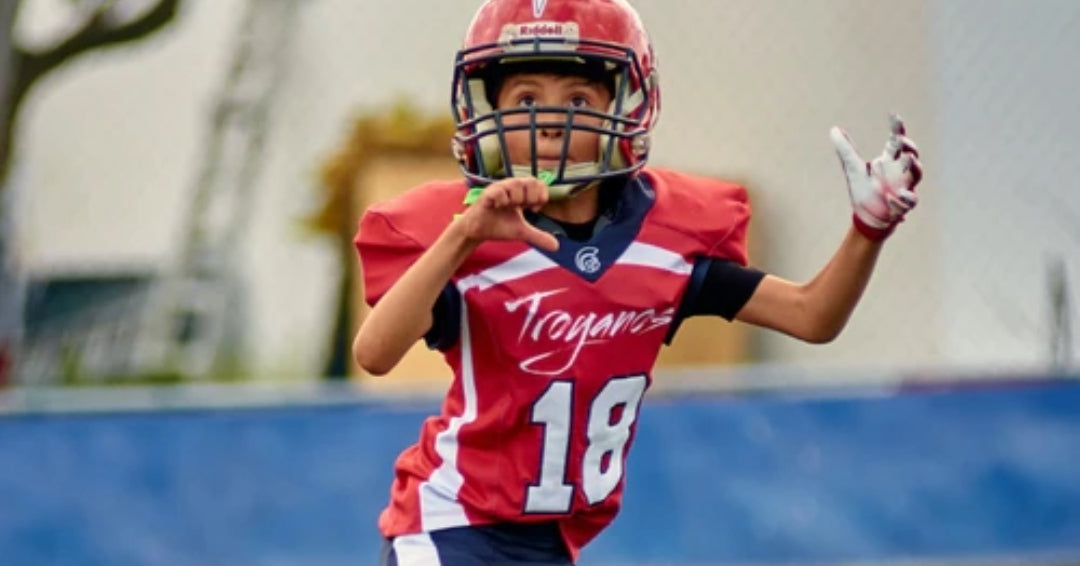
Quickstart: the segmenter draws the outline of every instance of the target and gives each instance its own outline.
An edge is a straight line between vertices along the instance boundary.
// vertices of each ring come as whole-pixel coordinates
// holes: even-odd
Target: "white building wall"
[[[1025,15],[1015,3],[927,0],[888,5],[850,0],[686,2],[636,1],[660,55],[664,106],[653,163],[741,180],[753,191],[759,266],[786,278],[806,281],[826,262],[849,224],[848,196],[826,132],[835,122],[847,128],[868,158],[880,150],[887,133],[887,111],[900,110],[921,148],[926,169],[921,205],[888,244],[867,295],[842,338],[825,347],[763,333],[762,352],[776,363],[919,367],[944,364],[1042,364],[1041,255],[1052,251],[1080,258],[1076,198],[1068,183],[1077,176],[1076,143],[1079,44],[1075,32],[1079,7],[1068,0],[1028,2]],[[30,268],[43,271],[86,262],[165,264],[177,251],[180,223],[198,168],[214,94],[226,67],[242,1],[192,0],[185,4],[178,26],[132,49],[94,54],[52,76],[36,90],[20,122],[21,162],[25,187],[20,233]],[[312,0],[300,11],[288,72],[276,102],[243,273],[253,285],[250,326],[254,367],[264,375],[308,375],[318,370],[325,353],[337,267],[329,244],[301,235],[296,221],[313,206],[318,165],[344,137],[351,116],[407,96],[432,113],[446,112],[453,55],[476,2],[407,0]],[[37,22],[56,16],[55,8],[35,11]],[[1000,277],[1003,264],[1014,277]]]

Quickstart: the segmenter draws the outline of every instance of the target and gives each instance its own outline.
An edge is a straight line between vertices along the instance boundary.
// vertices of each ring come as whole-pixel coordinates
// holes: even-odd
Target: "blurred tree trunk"
[[[91,50],[140,40],[163,28],[175,18],[180,0],[160,0],[142,3],[118,0],[81,0],[86,17],[80,26],[49,49],[38,52],[26,50],[17,44],[14,29],[21,0],[0,0],[0,386],[11,379],[16,346],[21,334],[23,304],[20,289],[20,275],[13,248],[14,218],[9,208],[14,201],[6,194],[14,152],[15,130],[20,106],[34,84],[53,70]]]

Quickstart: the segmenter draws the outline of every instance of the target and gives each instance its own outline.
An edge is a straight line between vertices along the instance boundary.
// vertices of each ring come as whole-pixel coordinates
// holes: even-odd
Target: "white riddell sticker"
[[[578,24],[574,22],[537,21],[535,22],[506,24],[501,31],[499,43],[508,43],[515,40],[538,38],[564,39],[568,42],[576,42],[580,36]]]

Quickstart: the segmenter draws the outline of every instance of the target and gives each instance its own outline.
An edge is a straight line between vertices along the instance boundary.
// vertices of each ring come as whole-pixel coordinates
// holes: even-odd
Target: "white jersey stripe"
[[[398,536],[393,539],[392,546],[398,566],[440,566],[441,564],[436,547],[427,532],[418,534]]]
[[[502,263],[489,268],[479,273],[461,279],[457,284],[459,291],[463,293],[472,288],[478,288],[484,290],[494,285],[525,277],[550,268],[557,267],[556,263],[536,250],[530,249]]]
[[[457,466],[458,446],[458,434],[462,426],[475,421],[477,414],[475,379],[472,356],[471,338],[468,323],[468,313],[466,301],[463,295],[461,299],[461,374],[464,399],[463,414],[450,419],[448,428],[435,436],[435,449],[442,461],[440,465],[427,480],[419,485],[422,530],[429,532],[440,529],[469,525],[463,508],[457,500],[457,495],[465,480]]]
[[[682,255],[654,245],[634,241],[615,263],[619,265],[635,265],[649,267],[684,275],[688,275],[692,272],[693,264],[685,260]]]
[[[461,296],[460,342],[461,346],[461,385],[464,398],[462,414],[450,419],[449,426],[435,437],[435,449],[442,462],[429,478],[419,486],[422,530],[429,531],[468,525],[468,518],[456,497],[465,480],[458,467],[458,434],[462,427],[474,421],[477,416],[477,398],[470,329],[468,322],[468,309],[464,294],[471,288],[485,289],[497,284],[516,279],[556,266],[554,262],[531,248],[499,265],[465,278],[457,283]]]

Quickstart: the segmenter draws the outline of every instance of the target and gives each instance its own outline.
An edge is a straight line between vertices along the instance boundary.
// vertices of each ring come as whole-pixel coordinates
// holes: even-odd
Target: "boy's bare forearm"
[[[869,240],[853,226],[831,259],[812,280],[804,284],[797,284],[769,274],[760,283],[754,293],[736,316],[740,321],[776,330],[812,343],[824,343],[835,339],[846,324],[868,284],[881,248],[881,243]]]
[[[432,322],[432,307],[452,275],[479,243],[465,237],[458,223],[454,221],[430,247],[401,277],[378,302],[361,325],[353,344],[353,353],[357,363],[367,371],[377,375],[385,373],[392,369],[414,343],[430,329]]]
[[[835,254],[817,276],[803,287],[806,297],[806,302],[816,334],[827,340],[834,338],[842,330],[859,301],[869,282],[882,246],[881,242],[875,242],[864,237],[856,228],[851,228]]]

